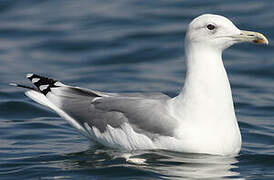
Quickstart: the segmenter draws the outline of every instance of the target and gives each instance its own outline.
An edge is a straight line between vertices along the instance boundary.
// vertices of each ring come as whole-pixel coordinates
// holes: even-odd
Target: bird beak
[[[262,34],[257,32],[247,31],[241,30],[239,35],[232,36],[233,38],[234,39],[239,42],[252,42],[258,44],[266,44],[267,46],[268,42],[268,41],[266,37]]]

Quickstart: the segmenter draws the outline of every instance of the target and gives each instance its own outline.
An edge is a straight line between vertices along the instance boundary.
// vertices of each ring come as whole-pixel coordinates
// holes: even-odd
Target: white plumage
[[[263,44],[268,44],[267,39],[260,33],[239,30],[231,21],[224,17],[216,15],[206,14],[198,17],[190,23],[186,36],[185,42],[186,62],[187,70],[185,84],[178,96],[172,98],[160,93],[150,94],[143,93],[117,94],[99,92],[76,87],[67,86],[57,81],[39,76],[35,74],[28,74],[27,76],[38,89],[15,84],[17,86],[32,89],[26,92],[26,95],[39,103],[52,109],[65,119],[81,133],[91,140],[96,141],[106,146],[130,150],[141,149],[165,149],[184,152],[229,155],[237,154],[240,150],[241,146],[241,136],[234,109],[230,85],[222,60],[222,51],[237,42],[251,42]]]

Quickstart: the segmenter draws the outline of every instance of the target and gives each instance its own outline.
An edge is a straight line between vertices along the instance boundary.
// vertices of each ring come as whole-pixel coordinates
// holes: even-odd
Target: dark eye
[[[210,30],[214,30],[215,28],[215,26],[211,24],[207,25],[207,28]]]

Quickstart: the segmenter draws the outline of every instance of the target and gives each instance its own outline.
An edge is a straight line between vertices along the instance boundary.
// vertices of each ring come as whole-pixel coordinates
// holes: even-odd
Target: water
[[[0,0],[0,147],[0,179],[165,179],[267,179],[274,179],[274,133],[274,110],[274,50],[273,46],[274,34],[274,2],[266,0],[254,1],[226,1],[210,0],[186,1],[172,0],[144,1],[130,0],[105,1],[39,0]],[[136,152],[136,157],[147,159],[148,165],[127,164],[124,159],[118,156],[121,152],[90,143],[53,112],[35,103],[22,94],[24,90],[8,86],[10,82],[28,83],[24,75],[29,72],[34,72],[59,79],[65,83],[108,92],[134,92],[138,91],[149,92],[161,91],[173,96],[178,93],[184,81],[185,68],[184,63],[183,40],[187,25],[196,16],[207,12],[225,15],[234,21],[241,29],[252,30],[264,33],[270,42],[268,47],[249,44],[236,45],[224,53],[225,64],[232,86],[236,111],[243,138],[243,148],[236,158],[181,153],[157,150]]]

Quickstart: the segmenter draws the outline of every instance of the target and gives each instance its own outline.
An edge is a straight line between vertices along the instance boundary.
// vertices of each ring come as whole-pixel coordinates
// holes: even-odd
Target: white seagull
[[[28,74],[27,78],[33,83],[35,87],[30,87],[12,83],[12,85],[29,89],[25,94],[35,101],[52,109],[66,120],[82,134],[86,137],[91,140],[112,148],[118,148],[130,151],[140,149],[163,149],[191,153],[200,153],[220,155],[234,155],[239,153],[242,144],[240,132],[234,109],[232,95],[229,81],[222,60],[222,51],[234,44],[240,42],[253,42],[259,44],[268,44],[268,40],[261,33],[240,30],[228,19],[222,16],[210,14],[204,14],[194,19],[189,25],[185,40],[186,63],[187,69],[185,83],[179,95],[173,98],[161,93],[107,93],[76,87],[65,85],[58,81],[40,76],[35,74]]]

